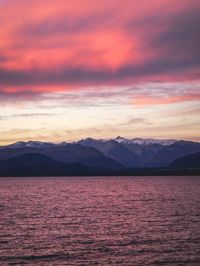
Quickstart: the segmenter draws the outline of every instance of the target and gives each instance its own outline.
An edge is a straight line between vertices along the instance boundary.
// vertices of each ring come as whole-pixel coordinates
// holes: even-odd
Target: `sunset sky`
[[[165,138],[174,138],[200,141],[200,0],[72,0],[0,0],[0,145],[19,141],[34,140],[59,142],[76,140],[90,136],[96,138],[106,138],[115,137],[119,135],[124,137]]]

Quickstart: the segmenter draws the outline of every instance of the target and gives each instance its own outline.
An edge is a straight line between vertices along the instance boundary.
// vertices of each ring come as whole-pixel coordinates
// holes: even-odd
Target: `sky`
[[[21,141],[33,140],[58,142],[65,141],[72,141],[88,137],[99,138],[113,138],[117,136],[132,138],[139,137],[143,138],[182,139],[200,141],[200,0],[192,0],[75,0],[71,1],[61,0],[0,0],[0,145]]]

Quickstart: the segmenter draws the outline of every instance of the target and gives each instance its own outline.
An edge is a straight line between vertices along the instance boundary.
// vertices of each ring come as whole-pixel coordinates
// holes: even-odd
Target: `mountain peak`
[[[176,142],[177,142],[177,140],[171,139],[165,139],[163,140],[159,139],[155,139],[147,138],[149,139],[137,138],[126,138],[119,136],[115,137],[117,138],[109,139],[96,139],[89,137],[88,137],[77,142],[77,143],[82,144],[102,143],[105,143],[111,141],[115,141],[122,144],[134,144],[143,145],[151,145],[155,144],[162,145],[170,145]]]
[[[159,140],[161,139],[151,139],[135,138],[131,139],[127,138],[125,138],[118,136],[118,137],[114,139],[116,141],[120,143],[128,144],[132,144],[147,145],[157,144],[164,145],[170,145],[174,143],[175,142],[177,142],[177,140],[171,139]]]
[[[48,142],[32,141],[31,140],[26,142],[20,141],[19,141],[13,144],[6,146],[13,149],[18,148],[28,148],[26,147],[32,148],[45,147],[55,145],[52,143]]]

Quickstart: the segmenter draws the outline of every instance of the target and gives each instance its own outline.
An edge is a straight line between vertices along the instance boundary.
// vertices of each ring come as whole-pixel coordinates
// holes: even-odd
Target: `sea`
[[[134,265],[179,265],[196,266],[200,265],[200,176],[175,177],[168,177],[46,177],[0,178],[0,265],[86,265],[90,266],[97,265],[114,266],[121,265],[125,266]]]

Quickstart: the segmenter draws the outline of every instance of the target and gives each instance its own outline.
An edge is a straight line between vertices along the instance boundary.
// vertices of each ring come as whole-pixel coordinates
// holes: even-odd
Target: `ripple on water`
[[[199,235],[200,229],[200,178],[196,177],[129,177],[115,178],[111,177],[93,178],[77,178],[6,178],[0,179],[0,265],[109,265],[171,265],[200,265],[200,239]]]

